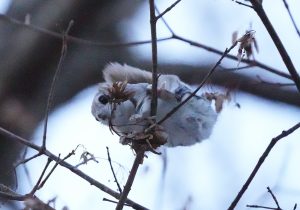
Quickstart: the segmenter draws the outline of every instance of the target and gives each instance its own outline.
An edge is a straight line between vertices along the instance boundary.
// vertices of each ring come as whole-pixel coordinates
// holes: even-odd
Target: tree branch
[[[300,122],[298,123],[286,131],[281,131],[283,132],[279,135],[273,138],[268,146],[259,159],[256,165],[252,171],[250,175],[245,183],[242,187],[238,194],[229,207],[228,210],[233,210],[236,206],[239,201],[249,186],[255,176],[269,154],[274,146],[275,146],[277,142],[285,137],[286,137],[292,133],[300,127]]]
[[[283,0],[285,7],[289,15],[295,29],[299,37],[300,37],[300,32],[294,19],[289,8],[289,6],[286,0]]]
[[[175,112],[185,104],[193,97],[196,95],[196,94],[203,86],[211,76],[214,72],[215,70],[219,65],[226,55],[236,46],[237,42],[235,42],[230,48],[225,50],[221,57],[213,67],[204,78],[198,87],[184,100],[181,103],[175,107],[169,112],[159,121],[158,120],[157,124],[161,124],[162,123],[175,113]]]
[[[143,161],[145,151],[143,150],[139,150],[137,154],[131,170],[128,178],[124,188],[123,193],[122,193],[116,208],[116,210],[120,210],[124,208],[123,207],[128,195],[135,178],[136,174],[138,170],[139,166]]]
[[[48,119],[50,111],[51,110],[54,96],[54,91],[57,81],[59,74],[62,68],[63,62],[65,59],[67,51],[67,35],[75,21],[71,20],[65,32],[63,33],[62,38],[62,45],[61,54],[58,65],[56,69],[55,73],[53,77],[47,101],[47,103],[45,115],[45,119],[43,133],[42,149],[46,148],[46,139],[47,131]]]
[[[293,80],[294,81],[299,92],[300,94],[300,78],[298,73],[287,52],[275,30],[272,25],[265,12],[262,6],[262,5],[261,1],[255,0],[250,0],[252,4],[254,9],[266,28],[274,43],[277,49],[280,54],[282,59],[286,66]]]
[[[102,191],[108,194],[117,199],[121,198],[119,193],[118,193],[101,183],[89,176],[82,172],[82,171],[63,160],[53,154],[49,151],[45,149],[46,150],[42,151],[43,155],[47,156],[48,157],[52,160],[58,162],[59,165],[70,170],[72,172],[96,187]],[[12,140],[19,143],[27,146],[37,151],[41,151],[43,147],[40,147],[21,137],[1,127],[0,128],[0,133],[6,136]],[[126,203],[130,205],[130,206],[135,209],[146,210],[148,209],[140,205],[129,199],[126,199]]]
[[[110,165],[111,171],[112,171],[115,182],[117,185],[119,192],[122,193],[122,188],[121,188],[116,176],[115,172],[113,168],[111,159],[109,149],[110,148],[106,147],[107,151],[108,161]]]

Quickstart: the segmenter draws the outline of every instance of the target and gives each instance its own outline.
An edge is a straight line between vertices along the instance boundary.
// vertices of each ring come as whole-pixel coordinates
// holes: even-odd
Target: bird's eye
[[[104,94],[104,95],[99,96],[98,101],[103,104],[105,105],[106,104],[109,102],[109,96]]]

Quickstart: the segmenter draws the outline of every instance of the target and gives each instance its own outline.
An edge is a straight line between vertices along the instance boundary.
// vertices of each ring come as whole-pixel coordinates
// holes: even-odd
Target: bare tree
[[[89,176],[67,162],[67,159],[75,153],[76,149],[72,151],[65,157],[56,156],[47,150],[47,122],[49,114],[59,105],[65,102],[80,90],[90,85],[98,82],[99,67],[112,60],[124,61],[133,64],[137,62],[128,51],[128,47],[137,46],[144,44],[151,44],[152,62],[142,64],[152,69],[152,90],[151,115],[155,117],[157,106],[157,79],[161,68],[165,72],[179,74],[186,82],[199,84],[190,96],[166,115],[163,119],[153,124],[160,124],[166,120],[196,94],[208,81],[216,85],[227,86],[229,79],[235,88],[274,100],[299,106],[300,78],[298,72],[264,10],[262,1],[256,0],[234,2],[255,11],[272,39],[287,69],[288,73],[255,60],[252,56],[255,45],[255,40],[250,31],[229,43],[226,49],[220,50],[178,35],[163,17],[182,2],[178,0],[162,11],[156,8],[154,0],[149,0],[149,16],[151,31],[151,39],[124,43],[118,33],[117,21],[127,17],[141,4],[136,1],[77,1],[75,4],[72,0],[44,2],[34,0],[25,2],[17,1],[13,2],[7,14],[0,16],[0,27],[1,33],[0,50],[2,54],[0,86],[0,134],[1,138],[0,157],[2,168],[0,175],[1,184],[0,191],[1,198],[27,202],[27,208],[53,209],[49,203],[45,203],[35,196],[36,191],[42,188],[44,184],[58,165],[67,168],[75,174],[118,200],[116,209],[122,209],[124,205],[128,205],[135,209],[148,209],[145,207],[127,198],[135,178],[136,173],[145,156],[145,152],[152,149],[148,142],[138,147],[133,147],[136,153],[136,157],[124,189],[118,185],[119,193],[113,190]],[[218,55],[219,59],[212,65],[195,67],[174,65],[158,65],[157,43],[173,39],[183,42]],[[31,191],[24,195],[20,195],[8,186],[13,186],[14,168],[40,156],[48,156],[48,161],[39,178]],[[255,78],[231,71],[216,71],[223,68],[220,64],[224,59],[230,59],[242,64],[247,68],[258,68],[290,81],[284,84],[265,80],[259,77]],[[274,137],[260,158],[248,179],[228,209],[234,209],[274,146],[278,141],[294,132],[300,127],[299,123],[279,134]],[[43,142],[41,146],[36,145],[28,140],[39,122],[45,120]],[[161,20],[172,35],[164,38],[157,38],[156,23]],[[29,147],[37,151],[36,155],[27,159],[22,157],[23,147]],[[283,1],[297,32],[299,31],[286,1]],[[56,163],[46,176],[46,171],[52,161]],[[205,79],[200,81],[193,78],[196,73]],[[230,52],[234,48],[239,48],[239,54],[235,55]],[[111,164],[111,168],[116,184],[118,182]],[[88,159],[93,160],[93,155],[86,153]],[[244,68],[238,66],[233,69],[240,70]],[[292,86],[286,89],[282,86]],[[278,203],[276,209],[281,209]],[[28,203],[35,203],[31,207]],[[111,160],[108,151],[108,159]]]

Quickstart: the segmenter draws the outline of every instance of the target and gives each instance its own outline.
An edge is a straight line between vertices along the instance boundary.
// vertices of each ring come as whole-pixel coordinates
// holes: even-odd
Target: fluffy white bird
[[[99,84],[99,89],[94,98],[92,105],[92,114],[96,119],[106,125],[108,125],[117,133],[121,136],[132,136],[143,132],[149,125],[152,73],[127,65],[121,65],[118,63],[110,63],[104,68],[103,73],[105,82]],[[161,125],[165,133],[164,137],[166,142],[165,145],[171,147],[192,145],[209,137],[217,118],[217,114],[211,106],[211,102],[203,95],[193,97],[175,113],[165,121]],[[190,86],[181,81],[176,75],[160,75],[158,81],[158,102],[156,120],[159,121],[163,117],[183,100],[192,92]]]

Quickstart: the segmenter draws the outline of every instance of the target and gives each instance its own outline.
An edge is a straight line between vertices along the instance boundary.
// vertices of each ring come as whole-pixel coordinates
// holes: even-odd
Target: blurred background
[[[69,41],[67,55],[55,89],[54,106],[49,121],[47,149],[57,155],[65,156],[79,145],[76,155],[67,160],[74,165],[79,164],[81,154],[87,151],[95,155],[98,163],[92,161],[78,168],[113,189],[117,190],[107,159],[106,146],[110,149],[111,156],[120,184],[124,186],[135,156],[129,147],[119,145],[117,136],[111,134],[108,128],[99,124],[90,113],[92,99],[97,90],[97,83],[102,81],[101,70],[108,62],[115,61],[131,65],[151,71],[151,44],[129,46],[103,46],[108,43],[121,43],[137,41],[150,40],[150,33],[148,1],[138,0],[75,0],[47,0],[43,1],[33,0],[0,0],[0,51],[1,55],[0,68],[0,126],[41,145],[43,121],[50,84],[60,57],[62,40],[59,36],[67,27],[70,20],[75,20],[69,34],[92,42]],[[275,83],[291,83],[290,80],[255,67],[241,70],[229,70],[237,67],[238,61],[225,59],[203,91],[222,92],[231,89],[232,100],[224,106],[209,140],[191,147],[161,148],[162,156],[149,154],[140,169],[129,196],[133,200],[150,209],[198,209],[210,210],[227,209],[250,173],[258,159],[272,138],[299,122],[300,110],[299,95],[294,86],[284,86],[264,83],[258,78]],[[174,33],[180,36],[216,49],[222,52],[231,45],[232,34],[237,30],[240,37],[249,29],[256,30],[255,36],[259,49],[259,53],[254,52],[255,60],[280,71],[288,73],[271,39],[255,12],[251,9],[227,0],[184,0],[164,16]],[[246,209],[246,203],[276,207],[267,191],[268,185],[276,195],[282,208],[291,209],[295,203],[300,203],[299,166],[299,130],[276,144],[236,209]],[[58,167],[43,188],[37,192],[37,196],[45,202],[55,198],[56,210],[67,206],[70,210],[89,209],[114,209],[116,205],[101,200],[105,198],[112,198],[65,169]],[[158,42],[159,72],[178,74],[185,82],[196,86],[221,56],[177,40],[172,40]],[[13,165],[24,156],[24,148],[5,137],[0,135],[0,182],[10,186],[20,193],[28,193],[38,178],[47,159],[40,157],[17,169],[17,183]],[[264,7],[297,69],[299,69],[300,39],[295,30],[282,1],[264,0]],[[289,0],[288,2],[296,23],[300,24],[299,1]],[[158,38],[164,38],[172,36],[170,32],[162,21],[158,21]],[[22,209],[24,204],[4,202],[0,206],[4,209]],[[158,10],[163,11],[174,1],[162,0],[157,2]],[[34,155],[35,151],[27,150],[27,156]],[[237,48],[230,54],[237,55]],[[247,65],[240,62],[239,67]]]

